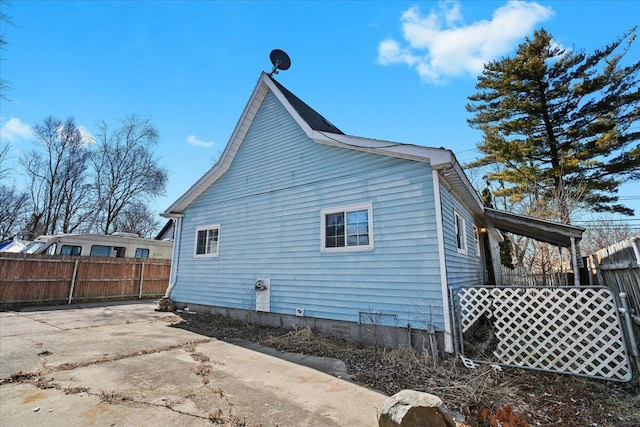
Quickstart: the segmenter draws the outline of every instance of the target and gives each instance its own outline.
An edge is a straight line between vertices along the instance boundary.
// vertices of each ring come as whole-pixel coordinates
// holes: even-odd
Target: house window
[[[478,227],[474,226],[473,230],[475,247],[476,251],[476,256],[480,257],[481,255],[480,248],[480,244],[479,231]]]
[[[135,258],[149,258],[149,249],[145,248],[136,248],[135,253]]]
[[[345,207],[325,209],[321,210],[321,252],[335,252],[354,251],[373,250],[373,227],[372,204],[368,203]]]
[[[60,255],[80,256],[81,254],[82,248],[81,246],[69,245],[63,245],[61,246]]]
[[[196,230],[195,253],[195,257],[218,257],[220,226],[218,225],[212,225],[210,226],[198,227]]]
[[[454,221],[456,241],[457,249],[459,253],[466,253],[466,232],[465,221],[463,217],[456,211],[454,211]]]

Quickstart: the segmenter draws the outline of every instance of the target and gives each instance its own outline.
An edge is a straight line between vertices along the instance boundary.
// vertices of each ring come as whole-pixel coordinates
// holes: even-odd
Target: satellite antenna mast
[[[287,53],[282,50],[278,49],[273,49],[270,54],[270,59],[273,65],[272,71],[269,74],[269,76],[273,76],[274,74],[278,74],[278,70],[286,70],[290,68],[291,62],[289,57]]]

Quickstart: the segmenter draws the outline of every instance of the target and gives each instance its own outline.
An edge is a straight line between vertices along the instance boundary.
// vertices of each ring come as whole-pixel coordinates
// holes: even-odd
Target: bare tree
[[[2,9],[4,6],[8,6],[11,4],[6,0],[0,0],[0,27],[1,29],[3,24],[13,25],[13,21],[11,16],[5,13]],[[6,92],[11,88],[9,81],[2,78],[0,78],[0,99],[9,100],[6,96]],[[5,45],[7,44],[4,33],[0,33],[0,61],[3,61],[4,59],[1,54],[1,51],[4,50]]]
[[[86,183],[86,171],[89,155],[81,133],[71,117],[64,122],[51,116],[32,128],[37,139],[35,149],[25,154],[21,160],[29,179],[29,188],[32,211],[26,232],[27,238],[32,238],[40,234],[53,234],[57,232],[72,232],[84,221],[88,210],[89,188]]]
[[[19,227],[21,218],[24,213],[28,203],[29,197],[27,193],[17,191],[15,187],[11,187],[2,185],[4,186],[0,186],[0,240],[4,240],[15,236],[20,233]]]
[[[587,254],[592,254],[615,243],[628,239],[638,234],[638,231],[633,229],[628,221],[618,219],[614,219],[611,215],[606,215],[597,219],[590,221],[586,227],[582,243],[582,247]]]
[[[126,232],[135,233],[142,237],[151,238],[156,230],[158,230],[160,223],[158,215],[151,212],[147,206],[141,203],[137,203],[129,206],[124,210],[120,214],[114,221],[114,230]]]
[[[94,222],[100,221],[98,228],[105,234],[109,234],[115,230],[115,222],[121,213],[134,206],[145,202],[154,197],[164,194],[167,181],[167,171],[159,165],[159,159],[153,156],[152,148],[157,144],[159,137],[158,132],[149,119],[141,119],[134,114],[121,120],[119,127],[112,132],[104,121],[98,124],[98,147],[93,159],[93,163],[95,174],[95,186],[99,203],[99,211],[94,218]]]
[[[9,156],[10,146],[8,142],[4,144],[0,143],[0,180],[4,180],[7,176],[11,168],[6,166],[7,161]]]

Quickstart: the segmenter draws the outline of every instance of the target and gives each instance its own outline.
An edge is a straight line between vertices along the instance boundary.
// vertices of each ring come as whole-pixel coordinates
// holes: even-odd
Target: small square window
[[[373,250],[372,219],[372,204],[363,204],[340,208],[323,209],[321,212],[321,220],[322,224],[321,235],[321,252],[328,252],[355,251],[369,250]]]
[[[219,244],[220,226],[218,225],[213,225],[211,226],[199,227],[196,229],[195,250],[194,257],[218,257]]]

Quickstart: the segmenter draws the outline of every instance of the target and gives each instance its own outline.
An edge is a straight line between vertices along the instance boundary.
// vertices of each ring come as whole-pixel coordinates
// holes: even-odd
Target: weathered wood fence
[[[171,262],[167,260],[132,258],[119,258],[23,254],[1,253],[0,258],[0,306],[4,307],[93,301],[105,299],[151,298],[163,296],[167,288]]]
[[[558,271],[545,274],[532,273],[521,266],[517,266],[512,269],[501,264],[502,283],[506,285],[515,286],[567,286],[573,284],[573,274],[571,271],[570,273]]]
[[[625,293],[628,307],[631,311],[631,326],[633,331],[628,332],[635,335],[636,348],[634,349],[637,356],[640,352],[640,310],[640,235],[622,241],[600,250],[588,258],[592,275],[590,279],[597,284],[606,286],[611,289],[619,300],[619,304],[623,302],[619,297],[620,293]]]

